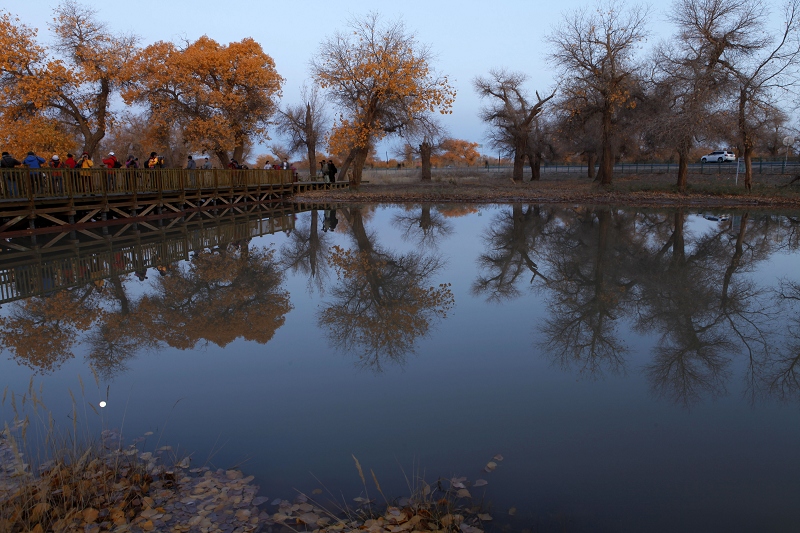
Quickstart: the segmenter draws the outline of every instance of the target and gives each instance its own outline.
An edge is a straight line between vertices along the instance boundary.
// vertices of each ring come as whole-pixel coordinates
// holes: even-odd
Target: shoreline
[[[459,203],[486,204],[526,202],[530,203],[615,205],[637,207],[698,207],[721,208],[800,208],[800,184],[790,185],[757,183],[752,193],[747,193],[743,187],[712,180],[690,182],[687,192],[683,193],[676,191],[671,183],[664,180],[630,178],[626,175],[608,188],[580,179],[528,181],[516,184],[508,178],[473,178],[434,180],[430,182],[410,181],[373,180],[362,183],[360,190],[342,189],[308,191],[292,196],[293,203]]]

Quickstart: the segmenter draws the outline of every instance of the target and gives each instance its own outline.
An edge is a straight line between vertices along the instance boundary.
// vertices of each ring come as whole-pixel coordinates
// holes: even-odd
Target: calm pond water
[[[485,499],[498,527],[550,531],[799,531],[800,517],[800,220],[796,214],[717,213],[523,205],[479,206],[358,206],[306,212],[262,221],[236,219],[122,231],[68,236],[32,254],[29,242],[1,242],[0,385],[21,395],[32,378],[58,422],[70,427],[71,392],[91,403],[108,402],[99,417],[82,407],[89,424],[120,428],[128,440],[153,431],[145,446],[171,445],[191,454],[194,465],[237,466],[257,477],[263,496],[288,498],[323,486],[349,500],[364,492],[351,455],[376,474],[386,494],[407,495],[405,476],[486,478]],[[492,473],[483,468],[498,453],[505,458]],[[0,413],[5,421],[12,417],[8,402]]]

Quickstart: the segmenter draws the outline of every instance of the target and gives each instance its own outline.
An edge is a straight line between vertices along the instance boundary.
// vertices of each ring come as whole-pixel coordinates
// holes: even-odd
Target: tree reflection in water
[[[764,369],[764,382],[769,392],[783,401],[795,400],[800,402],[800,282],[792,282],[785,280],[781,280],[776,296],[782,306],[781,310],[784,317],[789,317],[788,326],[785,330],[785,339],[777,352],[777,355],[769,360]]]
[[[89,350],[88,358],[99,372],[109,376],[123,369],[127,360],[146,349],[156,349],[163,345],[186,350],[204,341],[223,347],[238,338],[266,344],[284,322],[286,313],[292,308],[288,292],[282,289],[283,275],[272,250],[249,248],[248,242],[238,242],[221,249],[196,252],[189,264],[159,267],[162,275],[155,280],[155,291],[132,301],[120,277],[116,276],[79,289],[64,290],[48,296],[29,299],[15,304],[9,316],[0,323],[0,338],[20,363],[43,372],[51,371],[73,356],[76,344],[84,334]]]
[[[538,265],[533,258],[547,231],[555,219],[554,210],[542,208],[538,206],[529,206],[525,210],[521,204],[514,204],[509,212],[502,213],[494,219],[484,238],[488,251],[479,257],[478,264],[487,274],[479,276],[473,285],[472,292],[476,295],[486,294],[488,301],[499,301],[518,297],[520,293],[516,282],[522,274],[531,273],[530,284],[538,277],[543,277]]]
[[[629,351],[616,330],[624,321],[639,333],[658,336],[649,361],[643,369],[654,391],[688,407],[704,397],[724,394],[732,373],[731,364],[736,356],[746,356],[745,389],[751,401],[764,392],[785,398],[797,393],[797,369],[800,364],[800,321],[788,328],[789,340],[782,347],[776,342],[780,316],[798,316],[790,310],[797,300],[796,286],[786,282],[777,297],[746,275],[777,250],[798,249],[798,223],[789,217],[738,215],[697,237],[686,232],[687,213],[680,209],[671,213],[639,213],[608,209],[538,209],[514,205],[498,216],[486,231],[487,252],[477,260],[482,271],[473,286],[473,292],[497,301],[520,297],[521,273],[531,272],[529,290],[535,295],[545,295],[548,318],[537,326],[543,337],[539,345],[559,366],[593,377],[626,370]]]
[[[49,372],[58,368],[65,362],[73,357],[73,350],[82,332],[90,328],[101,313],[97,306],[97,296],[95,284],[83,287],[56,292],[48,296],[31,298],[15,303],[8,317],[4,318],[0,317],[0,342],[9,349],[15,360],[20,364],[35,370]]]
[[[442,268],[444,262],[438,255],[413,252],[398,255],[375,244],[375,237],[367,232],[361,207],[354,207],[340,211],[350,227],[350,232],[355,245],[353,249],[333,248],[331,261],[337,272],[338,281],[330,291],[332,298],[318,314],[318,322],[325,331],[332,346],[344,352],[357,354],[361,366],[380,372],[386,363],[402,363],[408,353],[413,353],[415,340],[426,335],[436,320],[444,318],[455,302],[448,283],[434,287],[426,286],[430,277]]]
[[[315,289],[324,295],[324,289],[330,277],[329,259],[330,253],[330,235],[325,231],[319,232],[319,215],[317,209],[311,211],[307,227],[304,223],[297,224],[289,236],[288,242],[281,247],[280,254],[280,264],[294,273],[298,273],[308,277],[308,287],[310,292]],[[329,220],[331,210],[327,210]],[[335,209],[332,216],[336,218]]]
[[[632,240],[633,217],[621,212],[612,213],[609,208],[581,211],[570,223],[559,225],[549,237],[545,257],[547,264],[547,308],[549,317],[541,328],[545,338],[541,345],[563,368],[578,368],[580,372],[596,377],[605,371],[616,372],[624,371],[627,348],[618,335],[617,320],[633,307],[632,289],[636,283],[632,271],[632,261],[637,247]]]
[[[393,218],[393,224],[403,231],[402,236],[404,240],[413,242],[420,247],[432,249],[436,247],[439,240],[452,234],[453,227],[438,210],[434,210],[432,204],[427,203],[417,206],[408,206],[404,212],[396,214]]]

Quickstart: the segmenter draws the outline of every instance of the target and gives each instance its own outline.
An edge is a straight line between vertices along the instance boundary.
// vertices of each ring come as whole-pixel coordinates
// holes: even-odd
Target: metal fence
[[[644,161],[642,162],[619,163],[614,166],[614,174],[677,174],[678,164],[674,162]],[[510,174],[513,170],[513,165],[490,165],[466,167],[432,167],[432,176],[462,175],[469,173],[475,176],[498,174]],[[752,162],[753,172],[757,174],[800,174],[800,161],[785,161],[781,159],[755,158]],[[688,171],[693,174],[718,175],[726,174],[731,175],[735,174],[744,172],[744,160],[736,162],[701,162],[688,164]],[[588,164],[555,163],[542,163],[541,168],[542,174],[588,175]],[[377,177],[387,177],[410,178],[419,176],[420,168],[378,168],[364,169],[364,178]],[[524,169],[525,176],[531,176],[530,167],[526,165]]]

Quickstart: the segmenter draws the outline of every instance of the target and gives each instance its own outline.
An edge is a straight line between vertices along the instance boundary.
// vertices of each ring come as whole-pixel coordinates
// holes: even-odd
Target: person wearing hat
[[[107,157],[102,160],[103,164],[105,164],[107,168],[111,169],[112,168],[118,168],[118,161],[113,151],[109,152]]]
[[[77,162],[74,158],[73,154],[69,153],[67,153],[67,157],[63,162],[64,167],[71,169],[73,169],[77,166]]]
[[[53,186],[53,192],[64,193],[63,181],[63,177],[62,172],[58,171],[53,171],[51,174],[51,179]],[[64,168],[64,163],[56,153],[51,158],[49,164],[50,168],[57,169]]]
[[[108,190],[113,191],[115,188],[115,184],[114,173],[112,169],[118,168],[122,165],[118,161],[113,151],[110,151],[107,157],[102,160],[103,164],[105,165],[108,170],[106,172]]]

